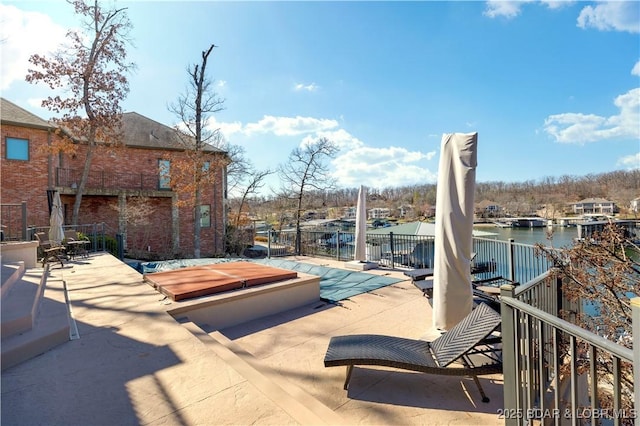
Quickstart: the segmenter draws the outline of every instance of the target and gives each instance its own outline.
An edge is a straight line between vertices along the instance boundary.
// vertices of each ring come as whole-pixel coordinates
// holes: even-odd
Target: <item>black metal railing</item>
[[[504,389],[504,408],[500,411],[507,425],[554,424],[587,424],[640,425],[640,395],[635,391],[633,383],[640,381],[640,352],[600,336],[559,317],[560,311],[580,311],[579,307],[566,301],[562,295],[561,280],[553,274],[547,273],[520,287],[506,286],[501,287],[502,337]],[[632,333],[636,347],[640,340],[640,297],[631,300],[633,318]],[[597,365],[609,364],[610,374],[603,375]]]
[[[5,241],[18,241],[27,239],[27,203],[23,201],[21,204],[0,204],[0,240]]]
[[[534,245],[515,243],[512,239],[507,241],[487,238],[473,237],[474,256],[472,267],[476,279],[484,279],[501,276],[514,282],[523,283],[549,270],[553,265]],[[433,267],[435,248],[433,236],[389,234],[368,234],[366,240],[366,260],[391,268],[399,267],[412,269]],[[343,261],[353,260],[355,232],[336,231],[332,232],[303,230],[301,236],[300,255],[330,258]],[[271,231],[267,244],[268,256],[273,257],[294,255],[296,234],[293,229],[279,232]]]
[[[139,173],[99,171],[89,171],[86,187],[92,189],[107,189],[130,190],[159,190],[160,175],[155,175]],[[60,187],[77,188],[80,182],[83,170],[73,169],[56,168],[56,186]]]
[[[72,230],[81,234],[81,237],[86,237],[91,242],[86,249],[90,252],[98,252],[107,251],[111,253],[117,253],[118,248],[114,246],[115,238],[108,236],[105,231],[105,223],[97,223],[95,224],[86,224],[74,226],[72,225],[66,225],[62,227],[64,231]],[[48,235],[49,230],[49,226],[42,226],[40,227],[29,227],[27,231],[28,235],[27,240],[34,240],[36,232],[43,232]]]

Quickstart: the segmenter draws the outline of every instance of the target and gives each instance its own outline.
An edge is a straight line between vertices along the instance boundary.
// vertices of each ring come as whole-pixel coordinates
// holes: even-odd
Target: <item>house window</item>
[[[209,228],[211,225],[210,209],[210,205],[200,205],[200,224],[201,228]]]
[[[170,184],[170,160],[159,160],[159,189],[171,189]]]
[[[13,138],[7,137],[6,140],[6,159],[11,160],[18,160],[29,161],[29,141],[26,139]]]

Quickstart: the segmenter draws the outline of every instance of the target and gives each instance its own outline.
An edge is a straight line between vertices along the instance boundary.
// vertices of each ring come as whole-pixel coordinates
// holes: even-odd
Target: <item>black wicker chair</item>
[[[431,342],[420,340],[381,335],[349,335],[332,337],[324,361],[324,367],[347,366],[347,374],[344,389],[348,389],[353,367],[357,365],[368,365],[383,366],[432,374],[472,377],[482,397],[482,402],[490,402],[479,382],[478,376],[501,373],[502,369],[500,345],[501,339],[497,334],[501,321],[500,315],[485,303],[481,303],[457,325]],[[461,366],[450,366],[455,362]]]

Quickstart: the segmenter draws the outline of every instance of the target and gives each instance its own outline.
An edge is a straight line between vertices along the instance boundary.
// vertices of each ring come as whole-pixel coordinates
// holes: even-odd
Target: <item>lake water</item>
[[[512,238],[517,243],[535,245],[533,244],[540,243],[546,246],[552,246],[558,248],[572,247],[574,238],[578,237],[577,227],[563,227],[559,226],[549,227],[527,228],[503,228],[488,226],[482,226],[475,229],[487,232],[495,233],[497,239],[505,241]],[[552,231],[552,239],[547,238],[550,231]]]

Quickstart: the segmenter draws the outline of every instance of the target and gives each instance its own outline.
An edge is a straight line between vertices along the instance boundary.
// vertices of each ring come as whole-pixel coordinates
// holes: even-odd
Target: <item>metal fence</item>
[[[640,392],[634,392],[633,382],[640,383],[640,353],[583,329],[570,322],[582,309],[581,304],[565,299],[562,289],[562,280],[554,274],[553,265],[536,246],[506,241],[473,237],[474,264],[479,272],[474,275],[476,279],[502,276],[520,285],[503,287],[501,295],[504,379],[504,407],[499,413],[508,425],[552,424],[556,425],[603,424],[640,426]],[[391,267],[421,268],[433,266],[433,237],[388,234],[384,235],[367,235],[367,259]],[[353,260],[353,233],[339,232],[301,231],[301,255],[335,258],[339,260]],[[296,232],[282,232],[269,237],[268,256],[280,256],[294,254]],[[640,347],[640,297],[633,302],[635,347]],[[596,364],[609,361],[612,373],[609,377],[600,377],[597,373]],[[567,314],[569,321],[558,318],[561,311]],[[629,381],[632,368],[634,379]]]
[[[501,276],[513,282],[524,283],[548,271],[553,265],[534,245],[516,243],[512,240],[506,241],[487,238],[474,237],[472,249],[475,257],[472,262],[475,279],[485,279],[497,276]],[[390,233],[384,234],[366,235],[366,260],[391,268],[433,268],[435,249],[433,236],[403,235]],[[342,231],[331,232],[302,230],[300,236],[300,255],[331,258],[342,261],[353,260],[355,233]],[[294,230],[278,232],[270,232],[267,244],[267,252],[270,257],[294,255],[296,234]]]
[[[27,202],[23,202],[19,204],[0,204],[0,240],[5,241],[18,241],[27,239]]]
[[[160,179],[159,175],[154,175],[138,173],[127,173],[121,172],[117,173],[105,171],[91,170],[89,174],[86,186],[90,188],[108,189],[150,190],[159,190]],[[82,170],[57,168],[56,171],[56,186],[75,188],[80,182]]]
[[[422,268],[433,268],[434,236],[398,235],[391,233],[386,235],[368,235],[366,243],[366,253],[367,260],[391,267]],[[313,230],[303,230],[300,234],[300,255],[330,258],[343,261],[354,260],[355,232],[337,231],[332,232]],[[293,255],[295,251],[296,232],[291,230],[277,232],[273,230],[269,235],[267,246],[268,256],[273,257]]]
[[[501,293],[503,368],[504,382],[504,409],[500,412],[507,425],[552,424],[587,424],[640,425],[640,413],[636,411],[640,405],[638,392],[634,392],[634,382],[640,381],[640,353],[584,329],[559,317],[560,310],[576,314],[580,309],[576,304],[568,302],[562,295],[562,280],[550,271],[520,286],[502,286]],[[640,297],[632,300],[633,312],[633,333],[635,346],[640,345]],[[612,373],[602,376],[597,367],[607,362]],[[636,380],[631,379],[632,370]]]
[[[75,231],[88,238],[90,242],[91,242],[87,248],[88,252],[96,252],[107,251],[115,255],[118,251],[116,239],[108,236],[105,231],[106,231],[104,223],[97,223],[95,224],[87,224],[74,226],[70,225],[63,226],[63,230],[66,231],[70,230]],[[26,240],[34,240],[36,232],[43,232],[48,235],[49,227],[29,227],[27,230],[27,236]]]
[[[550,269],[553,265],[535,246],[527,244],[517,243],[512,239],[505,241],[486,238],[473,237],[473,250],[476,254],[474,261],[477,264],[491,265],[486,274],[492,274],[502,276],[514,282],[523,283],[527,282],[539,276]],[[547,248],[549,250],[555,250],[557,249]]]

